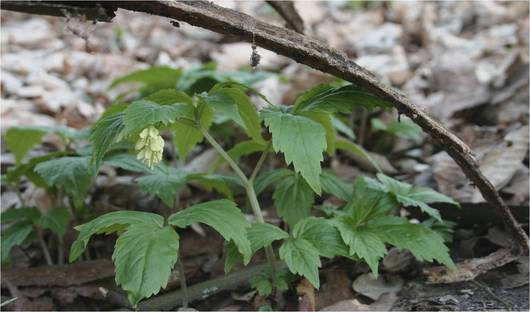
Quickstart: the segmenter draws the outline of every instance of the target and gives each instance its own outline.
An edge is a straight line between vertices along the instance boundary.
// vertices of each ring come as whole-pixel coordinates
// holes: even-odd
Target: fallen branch
[[[500,249],[482,258],[476,258],[467,260],[457,263],[457,271],[450,271],[443,266],[423,268],[423,273],[427,275],[428,279],[427,282],[434,284],[444,284],[455,283],[465,281],[472,281],[479,275],[483,274],[491,270],[505,265],[518,259],[519,259],[519,255],[513,254],[510,249]]]
[[[436,141],[457,163],[472,183],[477,186],[483,196],[501,216],[506,227],[515,237],[522,252],[527,255],[529,253],[528,236],[517,222],[491,182],[484,176],[470,148],[457,137],[408,100],[405,96],[391,87],[380,83],[373,74],[361,67],[351,60],[344,54],[327,46],[320,42],[291,30],[262,22],[248,15],[218,6],[206,1],[142,1],[100,2],[96,1],[82,4],[73,1],[72,6],[84,7],[89,6],[106,8],[105,12],[112,11],[119,8],[162,16],[181,21],[216,32],[239,37],[249,42],[253,42],[262,47],[288,57],[298,62],[351,82],[356,85],[366,88],[381,98],[387,100],[397,109],[399,113],[408,116]],[[1,1],[1,7],[7,9],[16,9],[12,6],[21,1]]]
[[[187,291],[187,295],[189,302],[207,298],[220,292],[234,289],[248,284],[250,277],[254,276],[268,268],[269,264],[257,264],[259,265],[249,266],[244,268],[239,271],[225,275],[200,283],[188,287]],[[185,294],[181,289],[150,298],[140,303],[139,310],[155,311],[166,310],[171,310],[180,305]],[[107,295],[107,299],[117,305],[130,308],[130,304],[124,294],[110,290]],[[279,261],[276,266],[280,269],[285,268],[285,264]]]
[[[295,9],[294,2],[290,1],[267,0],[266,2],[277,11],[277,12],[285,21],[287,27],[299,33],[304,34],[304,24],[303,20]]]

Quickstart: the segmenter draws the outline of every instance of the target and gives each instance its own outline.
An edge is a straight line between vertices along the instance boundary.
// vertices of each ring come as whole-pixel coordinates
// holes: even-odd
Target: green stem
[[[263,164],[268,154],[269,149],[271,144],[271,142],[269,142],[261,155],[251,175],[249,179],[250,183],[253,183]]]
[[[229,165],[232,169],[239,177],[242,181],[244,185],[253,213],[258,223],[265,223],[255,191],[251,179],[250,181],[235,162],[226,152],[220,145],[204,128],[198,127],[201,132],[205,138],[220,155]],[[276,273],[276,267],[275,265],[276,261],[274,252],[271,245],[265,246],[265,252],[267,260],[271,268],[273,275],[277,274]]]

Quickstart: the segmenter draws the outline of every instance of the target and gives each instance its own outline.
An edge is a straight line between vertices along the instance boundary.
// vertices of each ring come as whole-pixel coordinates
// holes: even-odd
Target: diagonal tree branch
[[[304,21],[295,9],[294,2],[290,1],[267,0],[266,2],[273,8],[274,8],[281,17],[285,20],[287,27],[299,33],[304,34]]]
[[[338,77],[368,89],[378,96],[390,102],[399,112],[409,117],[427,133],[453,158],[473,184],[477,186],[483,196],[502,218],[506,228],[510,230],[515,237],[523,253],[527,255],[529,251],[528,238],[525,232],[517,222],[491,182],[483,175],[472,152],[466,144],[412,103],[400,92],[379,82],[371,73],[359,66],[342,53],[329,47],[318,41],[288,29],[279,27],[262,22],[248,15],[218,6],[206,1],[113,1],[111,2],[89,2],[95,6],[102,7],[112,11],[119,8],[162,16],[181,21],[219,33],[237,36],[249,42],[254,40],[256,44],[262,47],[288,57],[298,62]],[[8,8],[5,3],[14,3],[10,1],[1,1],[2,8]]]

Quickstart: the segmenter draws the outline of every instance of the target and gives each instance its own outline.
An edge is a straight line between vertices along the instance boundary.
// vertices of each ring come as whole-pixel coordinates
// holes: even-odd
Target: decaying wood
[[[428,283],[437,284],[446,284],[474,280],[479,275],[519,259],[519,255],[514,254],[512,250],[504,248],[492,253],[485,257],[466,260],[462,262],[457,263],[457,271],[451,271],[443,266],[425,268],[423,271],[428,277]]]
[[[287,1],[267,0],[266,2],[278,12],[286,22],[286,26],[291,29],[299,33],[304,34],[304,24],[303,20],[296,10],[293,1]]]
[[[361,67],[351,60],[344,54],[327,46],[320,42],[291,30],[262,22],[248,15],[218,6],[206,1],[139,1],[103,2],[95,1],[87,3],[72,2],[68,5],[84,7],[90,6],[104,8],[106,12],[119,8],[163,16],[223,34],[237,36],[246,41],[253,42],[262,47],[288,57],[298,62],[348,81],[358,86],[368,89],[376,95],[392,104],[400,113],[409,117],[434,139],[456,162],[464,172],[470,181],[478,188],[483,196],[488,202],[502,217],[504,224],[516,238],[521,250],[525,254],[529,253],[528,236],[517,222],[491,182],[484,176],[470,148],[457,137],[408,100],[403,94],[389,86],[380,83],[373,74]],[[26,4],[22,10],[15,5],[21,1],[1,1],[1,8],[40,14],[50,14],[45,12],[31,11],[26,8],[31,5]],[[37,2],[42,6],[43,2]]]
[[[21,268],[2,269],[2,277],[1,275],[2,284],[8,280],[13,286],[60,286],[64,287],[76,285],[80,285],[114,276],[114,267],[111,261],[106,259],[98,259],[100,260],[77,262],[71,264],[59,266],[44,266],[20,269]]]

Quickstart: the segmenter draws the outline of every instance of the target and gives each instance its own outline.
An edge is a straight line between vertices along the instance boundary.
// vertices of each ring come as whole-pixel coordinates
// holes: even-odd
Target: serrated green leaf
[[[378,262],[387,252],[384,242],[378,235],[377,231],[370,227],[362,225],[363,226],[357,226],[355,221],[350,217],[339,217],[333,220],[333,224],[337,227],[343,240],[349,247],[349,252],[351,256],[355,255],[367,262],[372,272],[377,277],[378,275]]]
[[[291,170],[284,168],[277,168],[279,169],[274,169],[263,173],[259,175],[256,179],[254,183],[254,188],[257,195],[258,195],[269,186],[276,183],[284,178],[293,174]]]
[[[273,241],[285,239],[290,235],[278,227],[271,224],[265,223],[254,223],[247,231],[247,235],[249,240],[251,244],[251,249],[253,254],[258,250],[266,246],[270,245]]]
[[[323,171],[320,176],[322,189],[326,193],[332,194],[338,198],[346,201],[350,199],[352,191],[352,187],[344,182],[338,177],[330,171]]]
[[[145,164],[137,159],[134,155],[128,154],[115,154],[104,158],[104,164],[109,165],[113,167],[120,168],[124,170],[141,173],[153,173],[153,170]]]
[[[168,220],[169,224],[179,227],[184,228],[194,223],[203,223],[209,225],[222,235],[227,240],[233,240],[237,246],[239,251],[243,256],[245,265],[249,262],[251,257],[251,248],[250,243],[246,236],[247,230],[250,226],[250,224],[245,217],[237,207],[234,202],[224,199],[194,205],[170,216]]]
[[[162,89],[143,98],[144,100],[156,103],[160,105],[167,105],[180,103],[185,104],[192,105],[193,101],[192,98],[185,93],[174,89]]]
[[[168,207],[172,208],[174,204],[177,195],[186,183],[187,179],[187,174],[184,172],[172,167],[166,166],[157,166],[152,172],[153,174],[140,177],[136,179],[136,181],[141,189],[146,193],[153,196],[156,196],[162,200]]]
[[[124,123],[123,136],[129,136],[138,133],[149,126],[160,124],[168,125],[176,121],[177,117],[181,117],[185,115],[185,112],[188,105],[182,103],[167,105],[160,105],[154,102],[143,100],[139,100],[130,104],[124,112],[123,123]]]
[[[11,184],[15,185],[20,182],[21,178],[25,176],[34,184],[39,187],[45,188],[47,185],[40,175],[34,171],[35,166],[43,162],[62,156],[67,155],[63,152],[52,152],[45,155],[32,158],[26,163],[14,166],[7,169],[6,180]]]
[[[185,122],[178,121],[171,125],[170,128],[174,134],[174,142],[177,147],[180,159],[184,161],[191,148],[203,140],[203,135],[196,127]],[[202,101],[199,101],[198,107],[188,106],[182,114],[187,118],[194,120],[200,124],[201,128],[207,130],[211,125],[213,121],[214,113],[212,109]]]
[[[69,261],[72,262],[76,260],[82,253],[86,247],[92,235],[104,233],[108,234],[111,233],[124,230],[131,225],[146,225],[161,228],[164,224],[164,219],[162,216],[152,213],[133,211],[116,211],[100,216],[85,224],[77,226],[76,229],[80,232],[79,235],[72,245],[69,257]]]
[[[223,116],[232,120],[242,127],[246,131],[247,135],[259,143],[264,143],[261,132],[260,120],[256,108],[244,91],[237,88],[214,88],[209,94],[202,97],[206,103],[213,107],[216,112]]]
[[[295,103],[294,112],[312,111],[327,112],[333,113],[338,112],[350,113],[355,107],[363,107],[367,109],[383,108],[392,106],[389,103],[376,96],[368,90],[361,87],[352,84],[340,87],[336,87],[329,85],[320,85],[306,92],[299,97]]]
[[[71,216],[69,212],[66,208],[62,207],[56,207],[51,209],[42,215],[38,223],[42,228],[49,229],[56,233],[58,236],[63,236],[69,223]]]
[[[2,225],[14,222],[23,221],[27,221],[32,223],[37,221],[41,217],[41,213],[37,208],[33,207],[23,207],[17,208],[13,207],[1,213],[0,216],[1,223]]]
[[[348,151],[358,155],[364,158],[369,161],[372,166],[379,172],[383,172],[382,171],[378,164],[370,155],[366,150],[359,145],[355,143],[345,139],[340,138],[336,140],[335,144],[337,149],[340,149]]]
[[[90,188],[95,175],[89,166],[89,157],[63,157],[39,163],[34,169],[45,181],[50,186],[54,186],[58,188],[62,188],[68,195],[72,197],[75,206],[78,207],[82,206],[84,199]]]
[[[124,115],[123,110],[127,107],[123,105],[117,105],[108,109],[106,113],[109,112],[108,114],[105,114],[93,125],[90,137],[90,141],[92,142],[92,153],[91,164],[94,168],[98,168],[99,165],[105,154],[116,141],[124,128]]]
[[[318,250],[320,255],[324,257],[331,258],[337,255],[348,257],[349,256],[348,249],[344,243],[338,231],[328,220],[321,218],[310,217],[304,219],[297,223],[293,230],[293,236],[296,238],[303,238],[309,242]]]
[[[249,283],[252,288],[256,289],[256,290],[260,296],[268,296],[272,294],[273,288],[272,282],[267,274],[259,274],[254,276],[253,276],[249,279]]]
[[[277,111],[270,109],[262,109],[261,115],[272,136],[273,147],[275,151],[283,153],[287,164],[293,163],[295,170],[300,173],[315,192],[320,195],[321,191],[319,174],[321,173],[321,167],[320,162],[323,161],[323,152],[327,147],[325,130],[323,126],[306,117],[294,115],[287,112]]]
[[[311,188],[301,176],[293,174],[284,178],[275,189],[273,195],[273,199],[279,216],[283,219],[292,227],[300,220],[310,215],[310,211],[314,203],[314,194]]]
[[[381,189],[393,195],[399,203],[409,207],[412,206],[420,208],[422,212],[426,213],[437,220],[442,222],[439,212],[427,204],[437,202],[443,202],[453,204],[459,206],[457,202],[450,198],[431,189],[423,187],[413,187],[412,185],[398,181],[380,173],[377,176],[381,184],[377,186],[376,182],[371,182],[371,187]]]
[[[116,242],[115,249],[112,257],[116,270],[116,283],[129,293],[129,300],[135,309],[140,300],[159,293],[160,289],[167,286],[171,270],[178,258],[179,241],[179,237],[173,228],[167,226],[162,228],[156,225],[136,224],[132,224],[124,234],[120,235]]]
[[[319,252],[311,243],[304,239],[300,238],[285,241],[279,250],[280,258],[285,261],[290,271],[296,274],[302,275],[308,279],[314,287],[318,289],[320,285],[319,280],[319,275],[318,270],[321,266],[319,255]]]
[[[125,83],[140,83],[143,85],[140,89],[140,94],[146,95],[162,89],[175,88],[181,75],[181,71],[173,68],[161,66],[162,67],[153,67],[143,70],[138,70],[114,80],[109,87],[109,89]]]
[[[33,227],[31,223],[23,221],[15,224],[4,230],[1,234],[1,242],[0,246],[1,254],[1,261],[4,262],[8,257],[12,248],[23,243],[33,231]]]
[[[383,240],[399,248],[409,250],[418,260],[432,262],[437,261],[445,265],[451,269],[457,269],[449,255],[449,250],[445,245],[442,237],[432,230],[421,224],[416,224],[408,223],[405,219],[394,217],[392,218],[379,218],[370,222],[368,226],[374,226],[374,232]]]
[[[329,155],[333,155],[335,152],[335,144],[337,133],[331,119],[332,115],[330,113],[320,112],[303,112],[299,115],[305,116],[318,123],[325,129],[327,147],[326,148],[326,153]]]
[[[45,133],[44,131],[33,129],[27,129],[14,127],[9,129],[6,133],[5,138],[5,142],[8,149],[14,154],[17,165],[22,161],[23,157],[36,145],[41,143],[41,140]]]
[[[374,180],[367,177],[362,176],[357,178],[354,184],[352,196],[344,208],[344,209],[352,218],[355,224],[360,224],[366,221],[385,214],[395,209],[399,208],[399,205],[395,199],[387,193],[383,191],[370,188],[369,185]]]
[[[250,242],[252,255],[254,255],[257,250],[269,245],[274,241],[284,239],[289,237],[288,233],[274,225],[266,223],[254,223],[247,231],[247,236]],[[239,261],[244,262],[241,254],[237,251],[237,247],[232,240],[225,245],[226,261],[225,259],[225,273],[230,272],[234,265]]]

